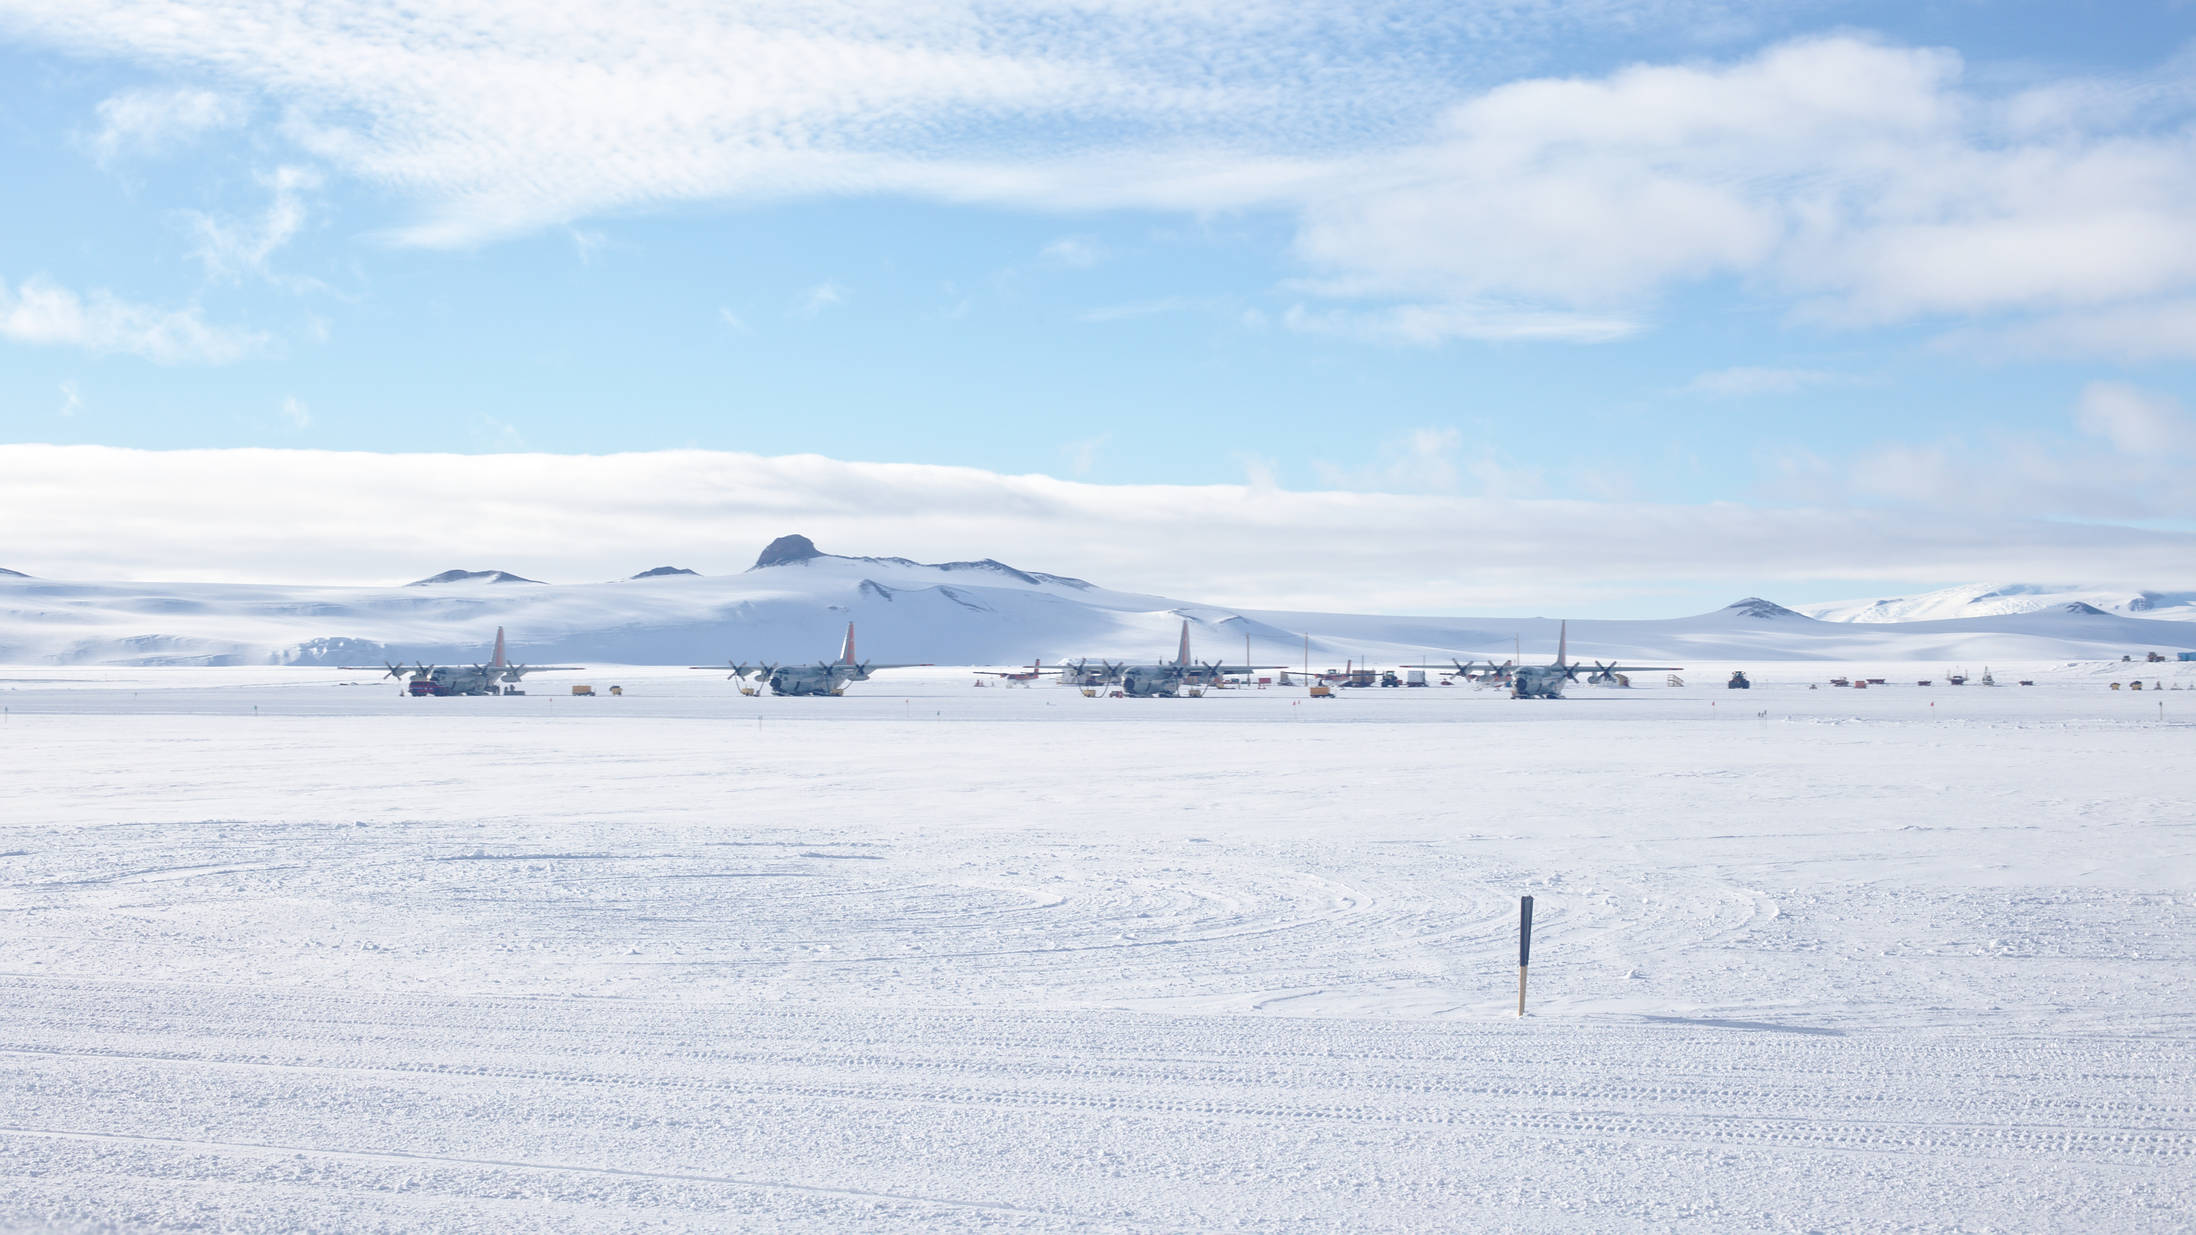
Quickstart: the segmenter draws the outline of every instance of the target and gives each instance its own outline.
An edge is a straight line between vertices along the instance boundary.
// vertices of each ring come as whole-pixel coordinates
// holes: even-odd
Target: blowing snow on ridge
[[[477,660],[499,626],[509,628],[513,653],[529,659],[638,664],[702,664],[733,657],[809,661],[830,651],[847,621],[858,623],[864,650],[886,660],[991,665],[1082,655],[1152,656],[1171,651],[1182,621],[1190,622],[1196,647],[1217,655],[1248,651],[1258,658],[1292,664],[1308,650],[1323,659],[1542,654],[1556,643],[1556,618],[1411,617],[1245,609],[1106,588],[1084,580],[1018,568],[992,559],[925,564],[894,556],[845,556],[822,552],[804,535],[774,539],[744,573],[720,577],[663,567],[611,582],[543,583],[491,570],[454,570],[396,588],[197,583],[66,582],[13,577],[0,581],[0,660],[49,664],[368,664],[383,658]],[[2127,651],[2196,649],[2196,623],[2161,620],[2175,609],[2141,613],[2078,607],[2058,595],[2019,610],[1826,621],[1754,596],[1697,617],[1651,620],[1571,620],[1573,652],[1631,657],[1735,657],[1765,659],[2117,657]]]

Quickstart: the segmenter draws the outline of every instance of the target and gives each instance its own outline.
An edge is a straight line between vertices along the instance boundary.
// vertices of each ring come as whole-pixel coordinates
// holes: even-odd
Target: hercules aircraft
[[[1577,681],[1582,666],[1569,662],[1567,655],[1567,621],[1559,629],[1558,656],[1552,665],[1513,666],[1494,666],[1496,675],[1506,669],[1512,690],[1511,698],[1560,698],[1566,683]],[[1620,673],[1651,671],[1679,671],[1681,667],[1610,664],[1594,661],[1587,681],[1598,683],[1614,683]],[[1465,665],[1456,665],[1456,672],[1469,674]],[[1406,667],[1439,669],[1443,666],[1420,665]]]
[[[1189,621],[1184,619],[1177,657],[1172,661],[1149,665],[1127,665],[1101,661],[1103,679],[1118,682],[1122,694],[1131,697],[1175,697],[1185,686],[1198,687],[1210,685],[1226,675],[1288,667],[1280,665],[1233,665],[1217,662],[1195,662],[1190,657]],[[1086,661],[1069,666],[1067,670],[1081,678],[1091,674]]]
[[[839,659],[834,662],[818,662],[813,665],[785,665],[770,663],[749,665],[738,662],[727,662],[733,671],[728,677],[746,681],[751,675],[758,680],[755,687],[742,686],[743,693],[756,693],[764,683],[777,695],[802,696],[840,696],[850,683],[868,680],[874,670],[922,666],[915,664],[882,664],[856,661],[854,625],[850,620]],[[717,666],[692,666],[698,669],[711,669]]]
[[[407,693],[416,697],[521,694],[516,685],[529,672],[577,670],[580,666],[544,666],[512,665],[507,662],[504,629],[499,626],[490,663],[456,667],[434,666],[417,661],[410,669],[398,664],[385,662],[385,677],[407,679]],[[371,667],[342,666],[348,670]]]

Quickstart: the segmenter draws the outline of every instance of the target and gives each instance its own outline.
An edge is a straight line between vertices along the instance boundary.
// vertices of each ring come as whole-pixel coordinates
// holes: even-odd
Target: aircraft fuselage
[[[1565,669],[1557,666],[1521,666],[1513,672],[1513,697],[1554,699],[1562,697],[1564,687],[1570,679]]]
[[[789,696],[836,696],[850,682],[866,680],[868,675],[850,667],[833,666],[829,668],[780,668],[769,675],[768,682],[773,694]]]
[[[1173,697],[1179,694],[1186,676],[1178,670],[1164,666],[1144,666],[1126,669],[1120,678],[1122,694],[1131,697]]]

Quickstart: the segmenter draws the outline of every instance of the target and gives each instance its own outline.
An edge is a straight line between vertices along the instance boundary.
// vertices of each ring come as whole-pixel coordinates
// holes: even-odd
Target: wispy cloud
[[[1765,486],[1780,500],[1836,504],[1893,503],[1918,522],[2053,519],[2098,524],[2170,525],[2196,522],[2196,419],[2171,395],[2121,382],[2094,382],[2085,387],[2069,411],[2065,431],[2035,430],[1881,442],[1838,459],[1791,449],[1770,460]]]
[[[1069,475],[1076,478],[1086,477],[1093,471],[1100,452],[1110,443],[1111,433],[1101,433],[1062,444],[1061,452],[1066,461]]]
[[[11,289],[0,281],[0,338],[23,344],[77,347],[91,352],[133,354],[161,364],[226,364],[266,344],[264,333],[207,323],[197,306],[168,310],[127,301],[100,290],[83,296],[42,276],[33,276]]]
[[[801,293],[795,300],[789,312],[795,317],[813,318],[830,309],[843,305],[849,297],[849,291],[835,282],[826,281],[812,286]]]
[[[1420,427],[1382,442],[1377,460],[1352,466],[1327,459],[1315,460],[1312,467],[1322,483],[1332,489],[1390,493],[1455,493],[1468,491],[1482,497],[1506,499],[1532,497],[1546,489],[1542,468],[1514,463],[1487,451],[1467,450],[1461,431],[1452,426]]]
[[[608,235],[605,231],[574,226],[566,229],[576,256],[582,265],[592,265],[595,259],[610,243]]]
[[[1792,394],[1811,389],[1858,385],[1864,380],[1854,375],[1815,369],[1741,366],[1701,373],[1685,384],[1680,392],[1728,398]]]
[[[279,409],[284,420],[291,428],[301,431],[311,426],[312,421],[309,409],[306,404],[292,394],[284,398]]]
[[[2129,362],[2196,359],[2196,296],[2134,301],[2123,304],[2039,315],[2031,318],[1956,328],[1941,335],[1935,342],[1942,350],[2000,360],[2045,357],[2102,357]]]
[[[135,89],[111,96],[96,105],[99,126],[88,140],[94,157],[104,166],[124,156],[159,156],[175,152],[209,131],[242,125],[250,110],[237,96],[199,88]]]
[[[78,384],[74,379],[61,381],[59,388],[63,399],[59,409],[59,415],[66,418],[75,416],[82,408],[83,402]]]
[[[1621,316],[1480,303],[1426,303],[1367,308],[1315,309],[1293,304],[1281,317],[1284,327],[1302,333],[1331,335],[1367,341],[1416,346],[1433,346],[1452,341],[1601,343],[1621,339],[1638,332],[1638,323]]]
[[[481,414],[473,428],[473,437],[482,449],[493,451],[522,451],[528,447],[523,434],[515,424],[496,416]]]
[[[1078,313],[1077,320],[1087,323],[1099,324],[1176,313],[1211,309],[1222,303],[1210,297],[1172,296],[1137,302],[1097,307]]]
[[[284,166],[257,178],[271,196],[266,210],[258,216],[244,219],[226,218],[203,212],[185,212],[195,241],[192,256],[200,261],[211,279],[233,279],[245,274],[269,275],[268,259],[297,235],[307,221],[305,194],[321,185],[321,174],[308,167]]]
[[[2115,449],[2133,456],[2196,456],[2196,426],[2177,398],[2122,382],[2100,381],[2088,384],[2081,393],[2074,422],[2082,432],[2108,441]]]
[[[1048,243],[1039,253],[1040,260],[1052,265],[1072,269],[1087,269],[1098,265],[1107,255],[1104,247],[1092,237],[1070,236]]]
[[[1645,328],[1662,296],[1692,283],[1736,279],[1809,320],[1843,328],[1918,321],[2001,332],[2034,329],[2068,352],[2188,355],[2187,305],[2196,295],[2196,167],[2185,138],[2196,100],[2169,71],[2004,85],[1949,52],[1849,34],[1796,39],[1721,60],[1636,64],[1596,76],[1515,78],[1534,41],[1727,16],[1720,0],[1594,0],[1590,3],[1172,3],[843,5],[825,0],[568,6],[554,23],[509,0],[458,0],[430,6],[241,0],[195,9],[191,22],[149,20],[135,0],[86,0],[19,11],[17,36],[218,83],[177,110],[182,131],[224,121],[231,96],[280,103],[284,135],[320,161],[418,204],[419,216],[391,233],[402,244],[463,245],[642,205],[884,193],[1036,209],[1275,210],[1295,219],[1294,253],[1335,302],[1297,314],[1298,328],[1428,345],[1454,339],[1595,342]],[[134,94],[110,100],[114,150],[156,131],[158,107]],[[1306,77],[1304,51],[1315,45],[1324,71]]]

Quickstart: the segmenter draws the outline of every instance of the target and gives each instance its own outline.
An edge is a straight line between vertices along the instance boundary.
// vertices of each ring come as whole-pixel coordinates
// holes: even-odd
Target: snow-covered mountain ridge
[[[2082,606],[2105,613],[2159,620],[2196,621],[2196,591],[2161,591],[2092,586],[2013,583],[1958,585],[1908,597],[1816,603],[1799,607],[1800,612],[1817,619],[1840,622],[1889,623],[2000,616]]]
[[[684,665],[739,660],[814,660],[834,656],[847,621],[857,622],[859,653],[881,661],[995,665],[1094,656],[1148,660],[1172,655],[1181,621],[1190,620],[1196,656],[1279,664],[1364,659],[1392,663],[1455,657],[1552,659],[1559,629],[1555,618],[1406,617],[1239,609],[1106,588],[1085,580],[1021,569],[990,559],[927,564],[900,558],[824,554],[803,536],[772,541],[747,572],[721,577],[656,567],[627,579],[590,583],[538,583],[495,570],[454,570],[403,586],[359,587],[60,581],[0,575],[0,662],[23,664],[372,664],[388,659],[470,662],[485,658],[497,626],[507,627],[513,657],[533,661]],[[1829,621],[1752,596],[1709,614],[1662,620],[1572,620],[1569,629],[1573,655],[1687,664],[1708,660],[2028,660],[2117,658],[2149,651],[2196,650],[2196,622],[2163,620],[2056,596],[2039,608],[1919,621],[1846,618]]]

